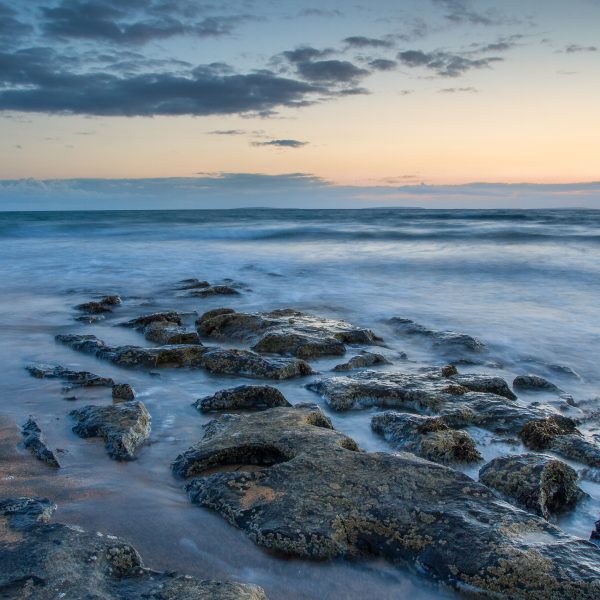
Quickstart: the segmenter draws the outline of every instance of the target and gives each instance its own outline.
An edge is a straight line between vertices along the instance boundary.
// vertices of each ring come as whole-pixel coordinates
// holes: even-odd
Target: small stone
[[[134,400],[136,395],[133,387],[129,384],[114,384],[112,388],[112,397],[113,401],[129,401]]]

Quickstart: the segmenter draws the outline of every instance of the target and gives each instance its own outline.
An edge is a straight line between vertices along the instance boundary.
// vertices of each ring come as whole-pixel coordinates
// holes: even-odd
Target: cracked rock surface
[[[590,600],[600,597],[600,551],[594,544],[571,537],[546,521],[497,499],[487,487],[452,469],[403,453],[395,455],[362,452],[351,438],[333,430],[329,421],[315,405],[298,405],[292,408],[275,408],[247,416],[225,415],[209,423],[201,440],[173,462],[174,473],[179,477],[196,477],[186,485],[191,502],[213,509],[248,535],[257,544],[289,556],[314,559],[375,557],[395,562],[416,564],[432,577],[458,587],[465,586],[486,596],[533,600],[559,599]]]
[[[291,406],[284,396],[278,389],[271,386],[247,385],[243,385],[232,388],[221,390],[212,395],[197,400],[194,405],[200,412],[206,412],[237,409],[254,410],[265,410],[277,406]]]

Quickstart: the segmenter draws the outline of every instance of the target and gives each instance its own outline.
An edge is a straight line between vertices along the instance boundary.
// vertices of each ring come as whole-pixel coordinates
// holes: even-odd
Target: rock
[[[201,288],[205,288],[210,287],[210,283],[207,281],[200,280],[196,278],[191,278],[180,281],[180,286],[176,289],[183,290],[196,289]]]
[[[143,444],[149,436],[151,427],[151,418],[144,404],[139,401],[103,406],[88,406],[74,410],[69,413],[78,423],[72,428],[76,434],[83,438],[96,437],[102,437],[105,441],[105,446],[110,457],[116,460],[133,460],[137,448]]]
[[[553,597],[574,600],[591,600],[600,596],[600,550],[589,542],[568,536],[551,524],[495,498],[488,488],[455,470],[403,453],[397,455],[361,452],[352,439],[333,430],[327,418],[315,406],[299,405],[292,408],[275,408],[246,416],[224,415],[207,425],[203,439],[178,457],[173,464],[174,473],[180,477],[198,476],[186,485],[191,502],[215,510],[259,545],[284,555],[307,559],[376,558],[402,564],[413,562],[423,572],[440,581],[485,597],[543,600]]]
[[[196,322],[197,325],[200,322],[209,320],[220,315],[231,314],[236,312],[232,308],[217,308],[204,312],[199,318]]]
[[[198,333],[194,331],[192,332],[188,331],[183,327],[178,326],[167,321],[155,321],[144,327],[144,335],[147,340],[162,345],[197,344],[201,343]]]
[[[77,305],[74,309],[91,314],[95,314],[111,312],[111,306],[115,306],[121,304],[121,298],[116,295],[111,296],[106,296],[98,301],[92,301]]]
[[[194,405],[200,412],[206,412],[237,409],[256,410],[263,410],[277,406],[291,406],[284,396],[278,389],[271,386],[245,385],[218,391],[214,395],[205,397],[196,401]]]
[[[213,373],[282,380],[309,375],[313,373],[309,364],[302,360],[290,358],[265,358],[251,351],[234,349],[210,349],[202,355],[201,367]]]
[[[35,457],[53,467],[57,468],[61,467],[55,455],[47,446],[41,430],[34,419],[29,418],[22,428],[22,435],[25,437],[24,442],[24,446],[30,450]]]
[[[577,429],[573,420],[567,417],[556,415],[541,419],[534,419],[525,423],[519,434],[524,444],[530,449],[539,451],[550,450],[562,456],[582,463],[594,468],[600,468],[600,447],[586,440]]]
[[[449,428],[441,417],[427,417],[392,411],[388,411],[374,416],[371,421],[371,427],[373,431],[381,435],[397,449],[415,454],[430,461],[445,464],[456,462],[474,462],[482,459],[474,441],[467,432]]]
[[[555,392],[559,393],[561,390],[555,385],[544,378],[536,375],[519,375],[513,381],[513,388],[522,391],[542,391]]]
[[[586,494],[577,486],[577,472],[565,463],[549,456],[538,454],[521,454],[523,455],[499,457],[484,465],[479,472],[480,482],[496,490],[519,506],[547,519],[552,515],[572,509]]]
[[[180,326],[182,325],[182,314],[174,311],[169,311],[165,312],[160,312],[144,315],[120,324],[123,326],[143,330],[144,328],[152,323],[159,323],[164,322]]]
[[[216,315],[213,310],[196,321],[196,326],[200,335],[219,339],[236,340],[252,343],[254,351],[296,356],[302,358],[314,358],[330,355],[343,355],[346,349],[344,344],[362,344],[371,345],[381,340],[369,330],[357,328],[343,321],[319,318],[288,309],[261,313],[239,313],[229,310],[220,309]]]
[[[134,400],[136,395],[134,389],[130,384],[114,384],[112,388],[112,397],[113,401],[129,401]]]
[[[11,543],[0,544],[0,593],[2,597],[21,600],[54,600],[62,598],[69,600],[87,599],[102,600],[128,599],[133,600],[267,600],[264,591],[257,586],[215,581],[202,581],[172,572],[159,572],[146,568],[140,555],[134,547],[114,536],[90,532],[58,523],[50,524],[46,523],[56,506],[46,499],[19,498],[15,500],[0,500],[0,524],[11,538]]]
[[[90,324],[98,322],[104,320],[105,316],[102,314],[87,314],[85,315],[81,315],[74,317],[74,321]]]
[[[516,396],[510,389],[505,380],[499,377],[475,374],[459,374],[451,377],[452,381],[473,391],[496,394],[512,400],[516,400]]]
[[[376,365],[385,364],[392,364],[381,354],[368,352],[364,352],[359,355],[353,357],[345,363],[339,364],[334,367],[333,371],[349,371],[355,369],[364,368]]]
[[[313,374],[309,364],[300,359],[280,358],[266,358],[247,350],[210,348],[200,345],[176,345],[147,348],[132,346],[112,347],[91,335],[82,336],[74,335],[57,335],[56,340],[78,351],[92,354],[99,358],[110,361],[120,366],[135,368],[143,367],[148,368],[202,368],[214,373],[274,379],[285,379]]]
[[[115,384],[111,378],[104,378],[89,372],[81,371],[71,371],[61,366],[43,365],[33,365],[25,368],[33,377],[41,378],[58,378],[71,384],[70,388],[77,387],[87,387],[100,386],[109,387]]]
[[[595,530],[591,532],[590,538],[591,540],[598,541],[600,542],[600,520],[599,520],[595,522]]]
[[[448,378],[459,374],[457,367],[454,365],[450,364],[443,367],[442,366],[441,372],[442,376]]]
[[[441,331],[428,328],[409,319],[398,317],[394,317],[388,320],[396,332],[404,335],[419,336],[430,340],[434,348],[452,353],[460,352],[477,353],[483,352],[486,348],[485,344],[477,338],[467,334],[450,331]]]
[[[346,351],[345,345],[337,339],[330,337],[320,337],[301,334],[278,332],[268,332],[251,348],[257,352],[294,356],[305,359],[312,358],[317,358],[322,356],[343,355]]]
[[[208,285],[210,286],[201,287],[197,289],[193,289],[189,295],[193,296],[202,297],[208,297],[220,295],[240,295],[240,292],[234,288],[230,286],[224,285]]]

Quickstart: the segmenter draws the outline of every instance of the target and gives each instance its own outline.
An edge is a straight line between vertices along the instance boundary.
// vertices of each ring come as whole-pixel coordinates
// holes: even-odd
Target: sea
[[[403,335],[388,324],[391,317],[408,318],[431,329],[469,333],[488,345],[485,362],[459,366],[462,372],[487,372],[512,380],[516,375],[533,373],[548,378],[562,390],[561,394],[542,393],[520,395],[519,403],[541,402],[564,414],[584,418],[581,427],[588,439],[600,443],[600,210],[427,210],[423,209],[291,210],[251,208],[231,210],[38,212],[0,212],[0,363],[2,367],[0,405],[5,448],[13,448],[0,471],[0,490],[47,496],[58,502],[55,520],[122,537],[135,545],[151,568],[181,571],[205,579],[230,579],[262,585],[271,599],[456,598],[457,594],[430,581],[413,565],[393,565],[372,559],[318,563],[282,558],[265,552],[215,513],[189,504],[181,482],[171,477],[170,462],[202,436],[202,425],[211,419],[191,407],[194,400],[248,380],[212,375],[196,370],[129,371],[55,344],[56,333],[91,333],[111,344],[147,344],[139,332],[114,325],[139,315],[169,308],[189,312],[188,325],[193,326],[194,315],[223,305],[243,312],[290,308],[371,328],[386,341],[382,350],[394,363],[383,368],[410,373],[448,360],[418,336]],[[152,415],[152,438],[133,463],[110,461],[100,441],[79,439],[73,432],[69,411],[77,405],[110,403],[110,392],[103,388],[77,391],[78,401],[69,401],[60,381],[33,379],[24,367],[41,362],[89,371],[132,384]],[[320,397],[305,388],[310,378],[275,383],[292,403],[316,401],[331,418],[336,428],[351,436],[367,451],[395,452],[389,444],[370,431],[370,419],[379,409],[332,413]],[[62,467],[57,473],[41,465],[24,473],[22,465],[31,460],[26,450],[16,445],[19,427],[31,414],[38,420],[52,448],[60,448]],[[580,485],[591,497],[555,522],[569,533],[587,539],[600,513],[600,484],[582,479]],[[119,294],[123,300],[110,319],[89,324],[76,321],[74,305],[108,294]],[[193,298],[177,289],[179,280],[194,277],[216,283],[232,280],[242,293],[235,297]],[[473,431],[486,459],[521,450],[517,441],[506,441],[485,431]],[[325,376],[340,358],[315,360],[313,367]],[[462,469],[477,479],[477,466]]]

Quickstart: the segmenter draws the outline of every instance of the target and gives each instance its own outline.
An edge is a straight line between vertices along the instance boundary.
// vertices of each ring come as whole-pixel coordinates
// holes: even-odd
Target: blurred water
[[[510,380],[518,373],[536,372],[548,377],[585,406],[594,408],[600,396],[600,372],[597,361],[600,344],[600,211],[589,211],[261,210],[50,213],[0,213],[0,360],[4,367],[0,412],[18,425],[31,413],[38,419],[52,447],[64,448],[61,471],[26,483],[34,492],[59,494],[59,519],[122,536],[136,544],[151,567],[176,569],[203,577],[230,578],[261,583],[273,598],[395,598],[409,596],[419,599],[451,597],[408,571],[376,563],[313,564],[270,557],[216,515],[188,504],[179,482],[173,480],[168,467],[171,460],[199,438],[205,418],[191,407],[192,400],[241,381],[192,371],[163,372],[156,378],[145,372],[126,371],[54,344],[54,334],[64,332],[94,333],[109,343],[143,343],[139,333],[114,326],[110,321],[91,326],[74,322],[73,306],[98,294],[120,293],[126,302],[116,310],[119,320],[166,308],[201,312],[224,304],[243,311],[292,307],[370,327],[385,337],[390,356],[405,350],[410,358],[391,367],[412,370],[445,362],[418,339],[400,337],[382,322],[392,316],[408,317],[437,329],[451,329],[476,335],[489,344],[499,374]],[[136,462],[123,465],[107,459],[101,442],[79,439],[72,432],[68,411],[76,405],[109,402],[109,390],[82,390],[76,403],[64,401],[60,382],[30,378],[23,368],[31,362],[50,362],[83,369],[132,383],[153,416],[152,443],[141,451]],[[176,281],[190,276],[215,282],[230,277],[250,288],[237,298],[203,299],[183,297],[172,289]],[[365,449],[391,451],[389,446],[370,432],[369,422],[374,410],[332,415],[335,426],[357,439]],[[585,484],[593,499],[560,523],[570,532],[587,538],[599,511],[598,485]],[[291,402],[321,401],[298,381],[277,384]],[[481,441],[487,459],[507,449],[483,432],[473,432]],[[523,397],[524,403],[536,399],[558,406],[565,402],[552,395]],[[339,361],[322,359],[314,365],[323,372]],[[552,369],[550,365],[570,367],[579,378]],[[585,432],[594,436],[597,424],[590,421]]]

